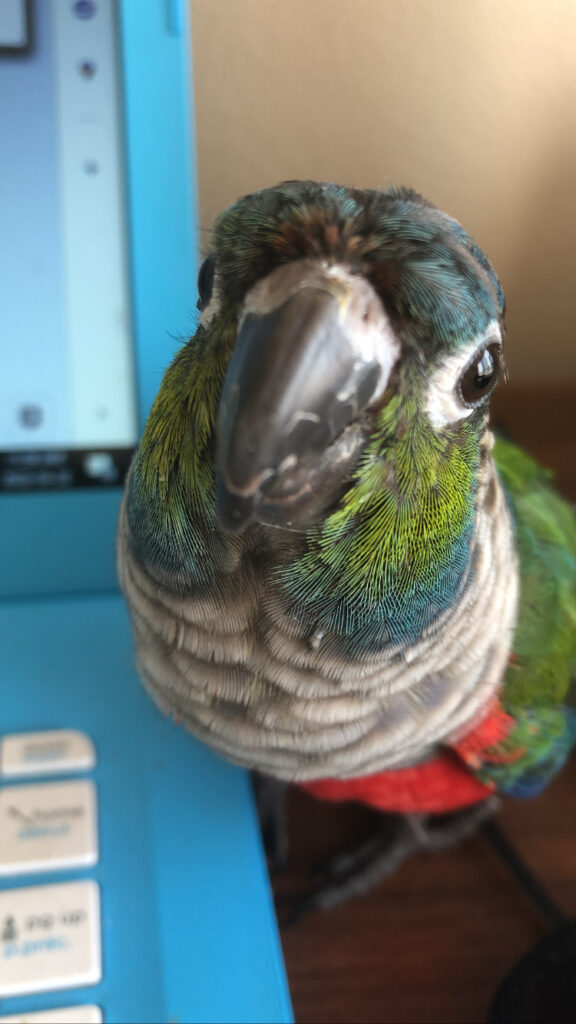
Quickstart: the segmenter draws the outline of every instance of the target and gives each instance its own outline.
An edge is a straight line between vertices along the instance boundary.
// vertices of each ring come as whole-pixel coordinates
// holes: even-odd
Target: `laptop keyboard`
[[[7,735],[0,742],[0,779],[24,783],[0,786],[0,878],[22,880],[27,875],[91,868],[98,862],[98,821],[96,785],[88,778],[52,781],[54,775],[90,771],[96,764],[94,746],[87,735],[70,729]],[[0,892],[0,998],[96,985],[102,978],[100,895],[98,883],[89,878],[74,881],[8,888]],[[94,1024],[103,1020],[99,1006],[85,1005],[0,1017],[0,1022],[19,1021]],[[50,775],[51,781],[42,781],[42,775]]]

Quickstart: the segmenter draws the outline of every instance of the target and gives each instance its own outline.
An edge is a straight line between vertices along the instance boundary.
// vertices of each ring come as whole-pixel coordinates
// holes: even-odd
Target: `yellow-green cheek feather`
[[[454,438],[437,435],[417,409],[418,397],[406,400],[397,395],[384,406],[375,432],[350,487],[339,506],[310,537],[307,551],[290,570],[282,570],[282,583],[297,604],[300,616],[314,614],[324,628],[349,634],[355,648],[414,639],[430,621],[451,604],[464,581],[469,559],[469,543],[472,531],[479,456],[478,424],[465,423]]]
[[[205,536],[213,528],[214,508],[214,475],[212,441],[218,401],[227,364],[235,336],[235,322],[228,327],[220,327],[217,338],[212,338],[202,330],[179,352],[167,372],[150,414],[131,474],[128,492],[128,508],[134,547],[145,562],[165,571],[185,569],[200,581],[211,565],[205,555]]]

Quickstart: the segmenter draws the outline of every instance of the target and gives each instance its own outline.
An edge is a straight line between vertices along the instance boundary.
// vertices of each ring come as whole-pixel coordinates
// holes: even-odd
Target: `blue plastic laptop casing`
[[[124,0],[120,5],[121,69],[124,91],[125,158],[133,325],[135,341],[140,429],[144,424],[165,369],[178,346],[194,332],[197,270],[196,176],[192,148],[194,132],[191,92],[191,53],[186,0]],[[112,488],[100,491],[3,495],[0,501],[0,597],[117,588],[114,543],[121,490]]]
[[[98,986],[2,1000],[1,1015],[89,1003],[101,1005],[106,1022],[288,1022],[293,1020],[267,874],[248,776],[220,759],[160,715],[142,689],[133,664],[133,646],[127,612],[116,587],[114,543],[120,492],[91,490],[59,494],[14,495],[0,498],[0,592],[13,598],[0,603],[0,734],[37,729],[68,728],[84,730],[94,740],[99,761],[89,776],[97,783],[101,856],[96,868],[2,879],[0,889],[95,877],[101,888],[103,923],[103,980]],[[134,323],[137,345],[141,426],[177,342],[173,336],[193,330],[196,274],[195,225],[186,212],[196,210],[191,117],[187,5],[165,0],[126,0],[121,5],[127,176]]]
[[[102,1007],[106,1022],[271,1022],[292,1020],[280,947],[248,775],[223,761],[161,716],[143,691],[132,664],[132,646],[128,617],[119,596],[104,595],[80,599],[67,598],[0,605],[2,652],[0,712],[3,733],[32,729],[73,728],[84,730],[96,742],[98,763],[88,776],[96,782],[100,814],[100,860],[95,868],[0,880],[0,889],[90,877],[100,883],[103,915],[103,982],[94,987],[0,1000],[0,1014],[95,1002]]]

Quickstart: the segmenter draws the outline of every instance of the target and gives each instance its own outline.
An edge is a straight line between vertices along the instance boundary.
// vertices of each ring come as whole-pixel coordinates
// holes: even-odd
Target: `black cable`
[[[495,821],[489,820],[482,825],[482,831],[513,873],[516,879],[534,904],[547,920],[552,927],[557,927],[568,922],[568,917],[553,900],[529,868]]]

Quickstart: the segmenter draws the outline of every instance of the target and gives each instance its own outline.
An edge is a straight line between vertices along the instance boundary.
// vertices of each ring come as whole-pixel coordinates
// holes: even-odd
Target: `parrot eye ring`
[[[480,405],[488,396],[492,392],[498,381],[501,360],[500,353],[500,344],[492,342],[477,353],[461,375],[458,384],[458,390],[462,401],[467,408],[474,408]]]
[[[197,309],[201,312],[207,307],[211,299],[214,281],[215,271],[215,262],[213,257],[208,256],[201,265],[198,277],[197,285],[199,297],[197,303]]]

